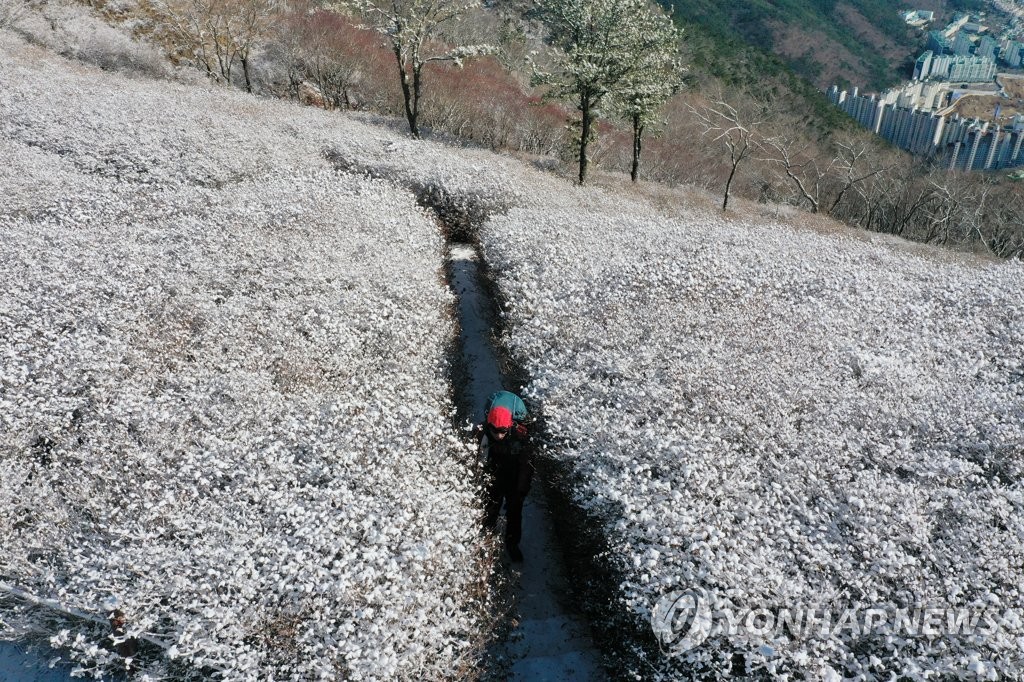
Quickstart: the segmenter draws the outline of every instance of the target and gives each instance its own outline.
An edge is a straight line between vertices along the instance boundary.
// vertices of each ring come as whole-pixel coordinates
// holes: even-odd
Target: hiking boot
[[[513,545],[508,548],[509,555],[513,562],[522,562],[524,559],[523,553],[517,545]]]

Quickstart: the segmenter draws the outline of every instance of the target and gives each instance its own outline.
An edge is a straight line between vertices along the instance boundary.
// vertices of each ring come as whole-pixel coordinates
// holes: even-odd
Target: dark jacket
[[[488,469],[495,478],[495,482],[503,494],[517,494],[524,497],[528,492],[532,481],[533,469],[531,458],[531,451],[528,433],[525,427],[519,424],[515,424],[507,437],[501,439],[495,438],[490,432],[490,427],[483,425],[480,429],[480,448]]]

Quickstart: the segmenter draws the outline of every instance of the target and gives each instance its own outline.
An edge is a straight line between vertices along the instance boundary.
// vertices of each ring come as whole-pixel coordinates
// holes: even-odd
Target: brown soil
[[[774,39],[774,51],[790,59],[798,59],[807,55],[814,62],[822,67],[814,83],[819,87],[828,87],[842,77],[853,83],[866,83],[870,76],[869,70],[861,64],[861,60],[842,45],[812,30],[805,29],[795,25],[785,25],[778,22],[769,22]],[[860,42],[869,45],[891,63],[899,62],[907,56],[906,50],[884,34],[853,6],[841,2],[836,9],[844,29],[855,35]]]
[[[999,81],[1004,87],[1007,93],[1011,98],[1024,100],[1024,76],[1018,76],[1016,77],[1003,75],[999,77]]]
[[[883,33],[867,18],[856,8],[850,5],[839,3],[835,11],[842,17],[844,23],[857,38],[861,42],[871,45],[883,56],[891,62],[902,60],[907,56],[905,48],[898,45]]]
[[[967,95],[958,100],[954,107],[955,111],[965,118],[978,118],[982,120],[994,121],[993,116],[997,104],[1001,105],[999,121],[1002,124],[1009,124],[1014,116],[1018,114],[1024,114],[1024,100],[1020,99],[1007,100],[997,96],[989,96]],[[1020,84],[1024,87],[1024,80]]]

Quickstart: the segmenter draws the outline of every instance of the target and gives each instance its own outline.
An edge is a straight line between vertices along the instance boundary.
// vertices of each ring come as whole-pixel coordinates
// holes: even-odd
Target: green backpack
[[[515,394],[508,391],[500,391],[491,395],[486,402],[484,413],[486,417],[494,407],[504,407],[509,410],[515,422],[523,422],[527,417],[528,413],[525,404],[521,398]]]

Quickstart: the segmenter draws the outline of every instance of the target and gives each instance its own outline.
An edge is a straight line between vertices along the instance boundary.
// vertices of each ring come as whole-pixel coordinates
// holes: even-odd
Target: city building
[[[998,46],[998,42],[990,36],[982,36],[977,47],[975,54],[977,56],[995,60],[996,50]]]
[[[991,170],[1024,166],[1024,116],[1017,116],[1012,126],[1004,127],[977,120],[965,119],[957,115],[947,116],[935,110],[926,111],[915,106],[908,107],[892,103],[901,97],[888,92],[881,98],[874,95],[859,95],[856,89],[850,94],[833,86],[828,93],[829,100],[864,126],[898,147],[919,155],[931,158],[948,169],[969,170]],[[915,87],[930,85],[918,82]]]
[[[948,105],[947,99],[950,90],[947,84],[942,81],[914,81],[900,89],[891,89],[884,92],[879,99],[887,104],[907,108],[916,108],[928,111],[941,109]]]
[[[860,96],[856,87],[849,95],[845,90],[840,92],[836,85],[829,92],[830,101],[848,114],[862,126],[871,130],[877,134],[879,125],[881,121],[881,116],[885,103],[874,96]]]
[[[928,77],[931,78],[947,79],[951,66],[955,57],[954,55],[937,55],[932,60],[930,72]]]
[[[965,32],[958,32],[952,40],[952,50],[957,55],[965,56],[970,54],[973,46],[970,36]]]
[[[969,15],[965,13],[959,13],[955,14],[952,22],[945,27],[942,32],[947,38],[951,38],[954,35],[969,22]]]
[[[903,13],[903,18],[906,23],[912,26],[919,27],[923,26],[931,22],[934,18],[934,12],[925,10],[911,10]]]
[[[916,81],[926,80],[930,76],[931,70],[931,64],[934,54],[930,49],[922,54],[917,60],[914,68],[913,79]]]
[[[1016,131],[991,125],[990,123],[954,117],[948,124],[937,148],[936,156],[946,168],[958,170],[986,170],[1010,168],[1024,165],[1024,131]]]
[[[937,55],[945,54],[952,51],[952,45],[948,36],[942,31],[935,30],[928,33],[928,49]]]
[[[1012,68],[1020,68],[1022,61],[1022,56],[1024,56],[1024,44],[1011,40],[1007,40],[1003,42],[1000,51],[1000,59]]]
[[[995,60],[989,57],[974,55],[936,55],[928,50],[920,56],[915,64],[913,79],[920,82],[931,79],[966,82],[986,82],[993,79],[997,71],[997,66]]]
[[[956,56],[952,62],[946,79],[952,82],[985,82],[994,80],[997,71],[996,62],[988,58],[973,56]]]

